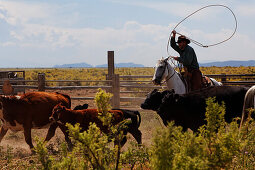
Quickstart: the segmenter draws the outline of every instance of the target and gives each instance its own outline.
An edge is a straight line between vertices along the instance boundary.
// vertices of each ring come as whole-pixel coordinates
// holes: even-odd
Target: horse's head
[[[168,62],[167,64],[168,57],[167,59],[163,59],[163,58],[159,60],[158,61],[156,65],[154,75],[152,80],[155,85],[160,85],[162,81],[167,75],[167,66]]]

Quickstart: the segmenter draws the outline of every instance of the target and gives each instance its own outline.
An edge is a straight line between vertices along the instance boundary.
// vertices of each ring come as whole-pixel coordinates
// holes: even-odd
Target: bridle
[[[166,82],[172,78],[175,74],[175,71],[173,71],[174,73],[170,76],[165,78],[167,79],[162,83],[161,84],[165,83]],[[162,73],[161,77],[163,77],[164,72],[165,74],[165,69],[166,69],[168,62],[167,64],[167,60],[164,60],[165,65],[164,70]],[[169,69],[168,71],[168,76],[169,74]]]

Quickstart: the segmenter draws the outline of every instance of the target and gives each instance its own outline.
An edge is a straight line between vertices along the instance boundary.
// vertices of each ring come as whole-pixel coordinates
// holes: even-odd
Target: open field
[[[37,80],[37,74],[40,73],[45,73],[46,77],[46,80],[104,80],[107,73],[107,68],[53,68],[47,68],[43,69],[39,68],[24,68],[26,69],[20,68],[7,68],[5,69],[0,69],[0,71],[11,70],[25,70],[26,74],[26,80]],[[255,72],[255,67],[202,67],[200,68],[203,74],[223,74],[221,73],[230,74],[254,74]],[[144,68],[115,68],[115,74],[124,75],[153,75],[154,71],[154,67],[146,67]]]

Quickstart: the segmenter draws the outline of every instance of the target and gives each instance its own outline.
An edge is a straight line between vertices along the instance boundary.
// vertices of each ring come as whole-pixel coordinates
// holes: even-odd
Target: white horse
[[[158,61],[155,68],[155,72],[152,80],[155,85],[161,85],[163,80],[165,81],[169,90],[174,89],[175,93],[178,94],[184,94],[188,93],[187,85],[186,87],[185,84],[185,80],[184,82],[181,78],[181,76],[168,62],[169,57],[165,59],[163,58],[159,60]],[[222,86],[222,83],[215,80],[216,79],[210,78],[208,79],[210,79],[212,83],[209,84],[212,86]]]
[[[243,123],[247,120],[249,112],[248,108],[249,109],[255,109],[255,85],[253,85],[246,93],[244,100],[242,115],[242,117],[240,127],[241,127]]]

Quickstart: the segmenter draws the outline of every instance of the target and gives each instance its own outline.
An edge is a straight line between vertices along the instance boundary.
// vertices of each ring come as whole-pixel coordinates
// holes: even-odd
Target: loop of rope
[[[175,26],[173,30],[174,30],[184,21],[188,18],[196,13],[197,13],[197,12],[209,7],[223,7],[229,10],[232,14],[235,20],[235,28],[233,32],[230,37],[224,40],[217,43],[208,45],[204,45],[201,43],[192,39],[187,37],[186,35],[186,39],[187,38],[196,45],[200,46],[201,47],[207,47],[205,48],[218,45],[227,41],[232,38],[235,33],[237,29],[237,19],[233,11],[228,7],[224,5],[216,4],[212,5],[208,5],[201,8],[195,11],[187,16],[183,19]],[[169,48],[168,48],[170,43],[171,37],[171,32],[168,40],[167,49],[168,56],[169,54]],[[176,32],[177,34],[182,35],[182,34]]]

